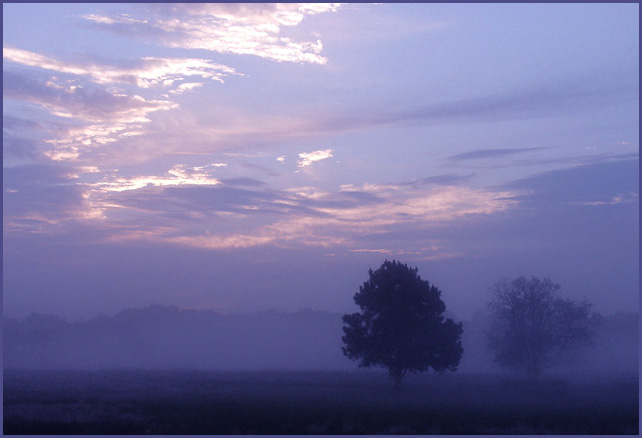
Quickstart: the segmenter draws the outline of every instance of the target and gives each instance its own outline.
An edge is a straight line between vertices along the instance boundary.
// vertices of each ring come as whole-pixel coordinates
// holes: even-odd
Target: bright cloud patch
[[[253,55],[276,61],[325,64],[328,60],[320,55],[322,48],[322,41],[298,42],[280,35],[281,26],[297,26],[306,16],[338,10],[341,4],[189,4],[155,5],[150,7],[155,18],[135,18],[129,15],[108,16],[95,14],[90,14],[82,17],[98,26],[134,36],[147,34],[153,42],[160,41],[170,47],[194,49],[203,49],[222,53],[245,54]]]
[[[77,160],[83,152],[115,142],[144,134],[143,125],[151,122],[150,116],[153,112],[179,108],[178,104],[168,100],[169,93],[156,98],[144,97],[134,92],[105,86],[111,84],[133,85],[143,89],[158,87],[164,90],[170,87],[169,94],[180,94],[203,86],[203,82],[184,82],[186,78],[195,77],[222,82],[222,76],[236,74],[233,69],[200,59],[144,58],[140,61],[130,62],[125,66],[70,63],[57,60],[37,53],[8,47],[3,47],[3,59],[13,63],[53,71],[67,77],[48,76],[43,71],[36,75],[28,75],[12,71],[4,71],[3,97],[37,105],[53,116],[61,118],[56,128],[51,130],[52,137],[43,143],[53,148],[41,152],[54,161]]]
[[[222,65],[203,59],[181,58],[165,58],[147,57],[134,61],[128,61],[126,66],[120,66],[112,64],[80,63],[65,62],[34,52],[8,47],[3,47],[3,60],[56,72],[89,77],[94,82],[101,84],[107,84],[118,83],[135,85],[141,88],[148,88],[157,86],[170,87],[176,82],[181,82],[187,77],[197,77],[222,82],[224,77],[230,75],[238,75],[233,68]],[[203,85],[196,83],[181,83],[173,92],[180,93]]]
[[[57,78],[32,78],[4,71],[3,92],[5,98],[31,103],[43,109],[49,114],[59,117],[58,125],[51,134],[56,137],[45,140],[44,144],[54,148],[42,152],[52,160],[75,160],[84,151],[143,133],[143,124],[151,122],[150,115],[155,112],[173,109],[179,106],[175,103],[160,99],[147,99],[139,95],[110,90],[88,88],[72,80],[64,81]]]
[[[323,150],[320,150],[307,153],[299,153],[299,159],[298,163],[299,167],[304,167],[308,166],[317,161],[320,161],[332,157],[333,149],[327,149]]]
[[[203,167],[195,167],[191,168],[185,165],[177,164],[170,169],[165,176],[145,176],[106,178],[103,181],[87,185],[100,192],[117,192],[133,190],[151,186],[171,186],[194,185],[216,185],[220,183],[217,179],[212,177],[209,173],[203,171]]]

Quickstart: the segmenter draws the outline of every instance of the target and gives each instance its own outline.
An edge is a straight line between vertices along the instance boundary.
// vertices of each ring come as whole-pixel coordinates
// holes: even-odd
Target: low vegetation
[[[267,372],[145,371],[140,370],[82,371],[30,371],[4,370],[4,434],[639,434],[637,377],[609,379],[596,375],[566,380],[550,378],[534,382],[499,375],[435,374],[407,376],[402,388],[396,388],[384,372]]]

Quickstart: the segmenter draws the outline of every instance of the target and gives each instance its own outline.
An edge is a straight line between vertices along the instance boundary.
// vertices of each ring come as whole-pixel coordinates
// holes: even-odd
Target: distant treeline
[[[50,315],[33,314],[22,319],[3,318],[5,369],[27,368],[38,369],[153,368],[224,369],[238,370],[261,369],[308,369],[345,370],[354,369],[355,365],[344,356],[341,350],[342,314],[308,310],[291,313],[270,311],[253,314],[226,315],[208,311],[182,310],[172,306],[153,305],[142,309],[127,309],[111,317],[103,316],[79,322],[72,322]],[[597,331],[594,345],[569,354],[565,368],[569,371],[600,371],[638,374],[638,333],[639,315],[635,313],[619,313],[604,317],[602,325]],[[465,350],[458,371],[474,373],[498,371],[486,346],[484,332],[488,321],[484,313],[477,313],[468,321],[463,321],[462,343]]]

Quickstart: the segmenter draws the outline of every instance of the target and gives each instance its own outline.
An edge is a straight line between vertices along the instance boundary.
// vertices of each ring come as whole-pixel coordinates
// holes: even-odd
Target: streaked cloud
[[[173,48],[202,49],[222,53],[253,55],[276,61],[324,64],[328,61],[321,54],[323,46],[320,40],[312,41],[297,41],[280,35],[282,27],[297,26],[306,16],[337,11],[341,4],[293,4],[161,4],[148,6],[140,18],[125,14],[115,15],[87,14],[83,18],[98,27],[132,37],[141,38],[153,43],[160,43]]]
[[[263,186],[266,184],[263,182],[252,178],[246,177],[238,177],[236,178],[232,178],[220,179],[221,183],[226,184],[232,186],[247,186],[256,187]]]
[[[3,50],[3,60],[32,67],[78,76],[86,76],[92,81],[99,84],[127,84],[134,85],[140,88],[161,87],[170,88],[176,84],[181,83],[169,92],[180,93],[202,86],[202,83],[184,82],[185,78],[194,77],[222,82],[224,77],[238,74],[233,68],[211,62],[205,59],[183,58],[166,58],[146,57],[136,60],[121,61],[122,65],[93,62],[78,63],[61,61],[39,53],[5,46]]]
[[[5,64],[37,68],[36,72],[4,70],[3,94],[6,98],[38,105],[46,112],[58,118],[57,126],[50,130],[51,138],[45,140],[40,147],[42,154],[53,161],[71,161],[79,159],[83,153],[147,133],[144,125],[151,122],[151,113],[179,108],[178,104],[169,99],[169,95],[178,95],[203,86],[204,82],[191,82],[189,78],[207,79],[223,83],[223,77],[237,74],[234,69],[203,59],[146,57],[134,61],[128,60],[109,63],[103,62],[68,62],[38,53],[5,46],[2,51]],[[161,91],[152,97],[144,96],[130,86],[143,90],[155,88]],[[110,85],[121,85],[126,88],[115,88]],[[56,76],[46,75],[52,71]]]
[[[184,83],[179,85],[176,89],[168,91],[170,92],[168,93],[175,94],[182,94],[187,91],[202,87],[205,84],[201,83]]]
[[[167,186],[200,185],[210,186],[220,184],[219,180],[213,177],[207,172],[203,171],[204,167],[191,167],[181,164],[177,164],[167,171],[166,175],[162,176],[154,176],[114,177],[107,177],[99,182],[86,185],[96,190],[102,192],[117,192],[133,190],[151,186],[163,187]]]
[[[376,129],[387,126],[409,126],[430,123],[447,123],[496,122],[501,121],[539,119],[572,114],[580,114],[592,109],[624,103],[636,104],[638,93],[638,84],[627,75],[620,81],[599,84],[583,80],[558,80],[527,87],[512,89],[464,99],[455,99],[438,102],[415,103],[402,108],[365,108],[359,111],[352,111],[350,114],[319,116],[309,128],[318,132],[349,132],[367,129]]]
[[[334,149],[326,149],[324,150],[320,150],[307,153],[299,153],[298,156],[299,156],[298,165],[300,167],[305,167],[310,165],[315,162],[319,161],[333,157],[332,153]]]
[[[360,240],[372,234],[403,233],[405,229],[426,230],[472,215],[492,215],[502,213],[516,206],[515,192],[493,192],[453,186],[402,192],[392,189],[379,192],[377,198],[352,196],[342,191],[331,191],[310,187],[294,188],[280,192],[270,190],[263,186],[248,185],[257,188],[250,191],[214,187],[209,194],[199,193],[192,202],[183,192],[182,185],[172,181],[175,193],[163,192],[164,204],[153,201],[147,203],[137,196],[134,202],[128,202],[125,191],[120,198],[103,198],[103,204],[113,203],[120,208],[136,205],[137,215],[172,215],[163,222],[165,228],[172,223],[170,234],[154,233],[141,234],[139,238],[204,249],[219,250],[270,245],[281,247],[338,247],[357,250],[364,249]],[[403,248],[389,249],[396,254],[415,252],[419,255],[435,257],[441,252],[452,254],[452,250],[435,246],[433,240],[419,239]],[[109,185],[102,183],[91,186],[104,191],[143,188],[143,184],[169,185],[169,181],[160,181],[141,178],[132,180],[118,180]],[[194,233],[189,231],[192,217],[197,217],[205,231]],[[176,205],[168,200],[175,198],[180,204],[183,219],[174,216]],[[228,231],[220,227],[227,216],[232,220]],[[137,235],[129,230],[125,238],[130,240]],[[113,242],[119,238],[117,231],[111,238]],[[167,203],[169,210],[165,211],[162,206]],[[207,198],[213,201],[204,203]]]
[[[450,159],[456,161],[477,159],[498,158],[531,152],[546,149],[541,147],[534,147],[530,148],[501,149],[484,149],[462,153],[451,156]]]
[[[497,187],[498,190],[524,190],[529,194],[521,199],[531,207],[546,210],[558,208],[567,205],[616,205],[620,204],[637,207],[637,198],[639,191],[639,153],[610,156],[602,156],[595,160],[577,164],[572,167],[566,169],[547,171],[528,178],[521,179]]]
[[[639,197],[638,193],[630,192],[631,193],[619,194],[609,199],[601,201],[583,201],[573,202],[571,203],[577,205],[594,206],[604,206],[624,204],[629,204],[634,205],[639,203]]]
[[[82,217],[89,211],[90,207],[83,195],[83,189],[73,181],[76,173],[82,170],[71,167],[36,164],[27,164],[3,168],[3,185],[7,193],[3,197],[3,233],[13,234],[18,233],[67,235],[73,230],[75,221]],[[84,169],[92,173],[94,169]]]
[[[85,150],[106,145],[121,139],[139,135],[143,132],[142,125],[150,122],[150,115],[155,112],[178,108],[178,104],[167,100],[155,99],[148,99],[136,94],[130,94],[115,90],[109,90],[82,86],[75,81],[36,75],[26,75],[4,71],[3,84],[3,97],[36,105],[51,115],[58,117],[57,128],[51,134],[56,136],[44,142],[54,148],[42,152],[53,160],[75,160]]]
[[[65,119],[80,120],[86,122],[110,122],[110,124],[127,123],[144,123],[149,121],[148,115],[153,112],[179,107],[174,103],[166,100],[148,99],[136,94],[130,94],[116,90],[109,90],[102,88],[87,87],[72,80],[63,80],[59,78],[39,75],[27,75],[4,70],[3,85],[3,97],[39,105],[53,115]]]

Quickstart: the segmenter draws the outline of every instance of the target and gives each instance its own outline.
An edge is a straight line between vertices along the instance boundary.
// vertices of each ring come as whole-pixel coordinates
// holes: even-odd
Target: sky
[[[80,319],[155,304],[232,313],[310,309],[338,312],[356,312],[352,298],[369,274],[388,258],[418,267],[421,276],[440,289],[449,313],[468,319],[489,301],[488,288],[496,281],[521,275],[547,277],[561,284],[563,296],[591,301],[600,313],[639,310],[639,4],[624,4],[19,4],[3,3],[3,315],[20,318],[35,311]]]

